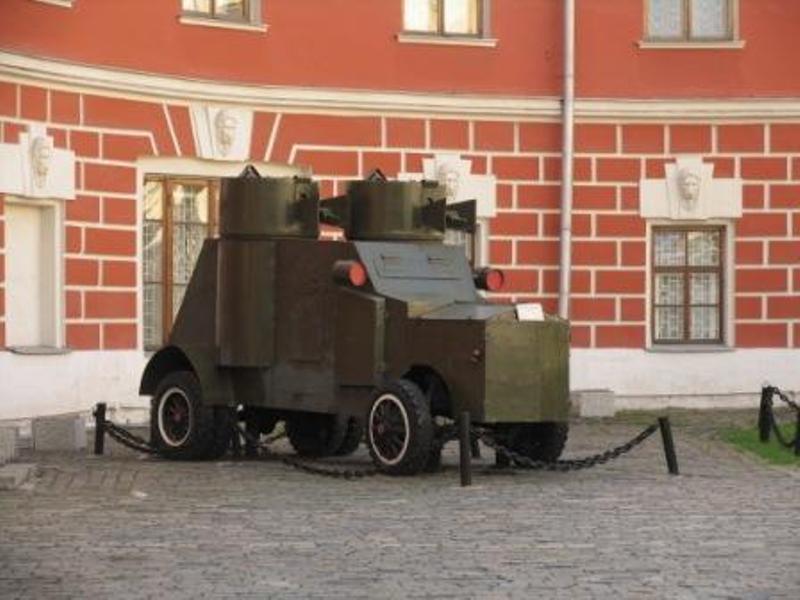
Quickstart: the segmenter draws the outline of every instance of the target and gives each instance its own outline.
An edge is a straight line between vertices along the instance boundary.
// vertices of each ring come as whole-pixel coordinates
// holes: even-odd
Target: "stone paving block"
[[[17,457],[18,451],[18,432],[15,427],[3,426],[0,429],[0,466],[12,461]]]
[[[33,446],[35,451],[76,451],[85,449],[87,445],[86,426],[84,420],[81,416],[59,416],[55,417],[46,417],[34,419],[33,424]]]
[[[11,490],[16,488],[27,481],[36,471],[36,465],[24,463],[14,463],[0,467],[0,491],[7,490]]]
[[[589,418],[612,417],[616,414],[615,403],[615,393],[611,390],[601,389],[595,390],[579,390],[572,393],[572,402],[578,406],[578,414],[582,417]]]

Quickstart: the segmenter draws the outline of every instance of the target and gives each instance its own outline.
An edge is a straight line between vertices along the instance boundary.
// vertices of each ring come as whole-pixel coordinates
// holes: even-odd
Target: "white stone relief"
[[[20,134],[19,144],[0,144],[0,193],[15,194],[23,197],[75,199],[75,156],[73,151],[55,148],[52,137],[47,135],[45,127],[40,124],[30,124],[27,133]]]
[[[495,217],[496,209],[496,178],[492,175],[477,175],[471,173],[471,161],[463,159],[459,154],[436,154],[433,158],[423,159],[423,173],[419,174],[411,173],[399,173],[398,180],[416,180],[423,179],[439,181],[447,189],[447,202],[450,203],[476,199],[477,219]]]
[[[701,156],[683,156],[677,158],[676,163],[665,164],[665,179],[645,179],[640,181],[641,202],[640,213],[643,218],[656,218],[680,221],[693,220],[705,220],[715,218],[737,218],[742,216],[742,183],[740,179],[714,178],[714,164],[703,163]]]
[[[240,108],[199,105],[191,105],[190,110],[195,146],[200,157],[215,160],[243,161],[249,158],[251,139],[253,115],[252,111]]]

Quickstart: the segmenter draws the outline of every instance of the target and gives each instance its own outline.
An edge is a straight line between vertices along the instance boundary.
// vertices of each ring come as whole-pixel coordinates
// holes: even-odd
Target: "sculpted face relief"
[[[701,178],[699,174],[687,168],[683,168],[678,173],[678,187],[682,203],[688,208],[693,207],[698,201],[700,193]]]
[[[219,153],[223,156],[228,155],[236,139],[239,122],[234,114],[225,109],[221,109],[217,114],[214,120],[215,139]]]
[[[52,149],[47,138],[39,136],[35,138],[31,144],[30,150],[31,166],[31,171],[35,187],[42,188],[45,186],[49,172],[52,155]]]
[[[437,179],[439,183],[445,186],[448,201],[453,201],[457,198],[460,182],[460,177],[458,171],[450,163],[445,163],[438,166],[437,171]]]

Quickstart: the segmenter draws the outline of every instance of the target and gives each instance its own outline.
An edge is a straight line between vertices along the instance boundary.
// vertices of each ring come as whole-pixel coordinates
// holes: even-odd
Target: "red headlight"
[[[342,261],[337,261],[334,265],[333,271],[334,279],[341,283],[346,283],[356,287],[362,287],[368,282],[368,275],[366,269],[360,261],[346,260]]]
[[[503,287],[504,281],[504,275],[501,270],[488,268],[485,268],[478,271],[474,274],[475,287],[492,292],[498,291]]]

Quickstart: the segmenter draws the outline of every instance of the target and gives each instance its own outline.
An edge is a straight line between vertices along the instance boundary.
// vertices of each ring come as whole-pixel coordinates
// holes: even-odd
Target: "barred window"
[[[647,35],[650,40],[677,41],[712,41],[734,39],[734,23],[736,4],[735,0],[646,0]]]
[[[484,0],[404,0],[404,28],[406,32],[415,33],[425,33],[433,35],[477,36],[483,35],[483,22]]]
[[[653,330],[653,342],[657,344],[682,343],[723,343],[723,250],[724,232],[722,228],[655,228],[653,232],[652,262],[653,268],[652,302]]]
[[[155,349],[161,346],[166,340],[183,298],[204,241],[207,237],[215,235],[217,230],[218,180],[187,178],[176,179],[148,176],[145,181],[143,235],[144,337],[145,349]]]
[[[223,19],[228,20],[250,21],[252,17],[251,12],[251,3],[255,0],[182,0],[182,8],[184,14],[189,15]]]

